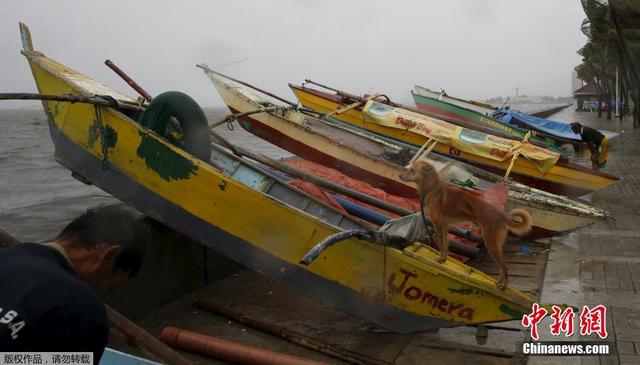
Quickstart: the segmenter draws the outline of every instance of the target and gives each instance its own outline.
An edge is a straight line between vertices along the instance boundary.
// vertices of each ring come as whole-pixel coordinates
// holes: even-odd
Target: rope
[[[121,111],[121,107],[120,104],[117,99],[109,95],[94,95],[94,97],[98,98],[103,99],[109,102],[110,105],[109,106],[118,111]]]
[[[106,142],[105,129],[102,122],[101,115],[101,111],[100,106],[94,104],[94,108],[96,116],[96,121],[98,125],[99,132],[100,138],[101,149],[103,156],[101,164],[101,170],[105,171],[109,170],[110,166],[108,159],[108,150]]]
[[[515,152],[511,159],[509,166],[504,176],[503,181],[507,181],[509,177],[511,171],[517,158],[518,158],[520,154],[520,150],[521,146]],[[527,133],[524,138],[523,137],[522,143],[526,143],[531,135],[531,132],[527,132]]]
[[[108,160],[108,150],[106,138],[106,130],[102,122],[100,105],[94,104],[94,109],[96,117],[96,121],[99,127],[99,131],[100,139],[101,149],[103,156],[101,164],[102,171],[106,171],[110,168],[110,164]],[[96,98],[102,99],[108,102],[110,107],[118,111],[121,111],[120,103],[113,97],[109,95],[94,95],[95,99]]]

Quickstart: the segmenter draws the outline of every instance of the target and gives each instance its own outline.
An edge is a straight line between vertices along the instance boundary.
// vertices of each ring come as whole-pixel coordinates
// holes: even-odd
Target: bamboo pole
[[[233,320],[243,325],[251,327],[267,333],[275,335],[304,347],[312,349],[342,360],[355,364],[389,365],[392,363],[378,359],[356,352],[345,349],[338,346],[327,343],[281,326],[273,325],[267,323],[240,313],[221,303],[207,298],[198,297],[194,299],[193,304],[198,307]]]
[[[25,93],[0,93],[0,100],[33,100],[52,101],[76,103],[84,103],[101,106],[112,107],[113,105],[109,100],[102,98],[89,96],[65,94],[61,95]],[[139,111],[144,111],[144,108],[137,105],[118,100],[118,108]]]
[[[427,153],[424,153],[425,157],[430,153],[437,143],[437,141],[429,137],[427,140],[414,156],[412,158],[407,165],[407,167],[408,167],[412,166],[414,162],[418,160],[422,156],[425,149],[429,146],[426,152]]]
[[[292,106],[297,106],[297,103],[292,102],[262,89],[243,81],[238,79],[236,79],[211,69],[205,64],[200,64],[195,66],[202,69],[207,73],[211,73],[226,78],[244,86],[246,86],[262,93]]]

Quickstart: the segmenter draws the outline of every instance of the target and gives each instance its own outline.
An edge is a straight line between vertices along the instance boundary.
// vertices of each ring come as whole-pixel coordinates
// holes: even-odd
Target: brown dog
[[[501,276],[497,286],[503,290],[507,287],[508,271],[503,259],[503,248],[508,230],[520,236],[528,233],[532,225],[531,215],[523,209],[514,209],[506,215],[493,206],[471,193],[461,188],[452,186],[440,180],[438,173],[432,165],[423,161],[417,161],[403,173],[399,177],[404,181],[416,183],[422,207],[426,206],[433,222],[437,237],[435,242],[440,250],[439,263],[445,262],[448,254],[448,244],[447,231],[448,225],[466,221],[470,221],[481,229],[485,246],[492,259],[501,267]],[[514,221],[512,217],[520,217],[521,223]]]

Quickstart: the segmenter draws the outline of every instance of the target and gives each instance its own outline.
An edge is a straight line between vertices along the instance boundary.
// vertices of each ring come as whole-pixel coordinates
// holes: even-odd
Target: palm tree
[[[588,39],[587,44],[577,52],[583,57],[583,63],[576,67],[576,71],[581,79],[595,83],[600,103],[605,102],[611,106],[616,96],[615,78],[617,71],[620,77],[621,92],[620,99],[625,100],[621,116],[628,108],[629,95],[634,103],[633,115],[634,127],[640,119],[640,81],[638,68],[640,57],[640,3],[636,0],[580,0],[587,17],[582,24],[581,29]],[[611,119],[611,107],[608,107],[607,119]]]

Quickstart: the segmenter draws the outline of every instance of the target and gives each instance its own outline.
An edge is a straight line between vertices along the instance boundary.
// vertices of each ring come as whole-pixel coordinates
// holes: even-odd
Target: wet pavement
[[[566,303],[582,309],[583,304],[592,307],[599,304],[605,305],[607,309],[607,320],[608,340],[616,347],[617,355],[597,357],[531,357],[528,364],[583,364],[588,365],[603,364],[640,364],[640,143],[640,130],[634,130],[631,121],[597,119],[593,113],[567,110],[553,116],[559,120],[572,118],[586,125],[622,133],[613,141],[608,163],[604,171],[621,177],[619,183],[589,196],[593,205],[610,211],[617,221],[613,223],[599,223],[566,236],[553,238],[541,301],[545,303]],[[547,319],[541,326],[541,340],[561,340],[549,334]],[[590,164],[588,155],[574,159],[587,166]],[[578,318],[580,310],[576,316],[576,329],[579,334]],[[574,335],[570,340],[579,340],[578,335]],[[587,338],[594,341],[598,338]]]

